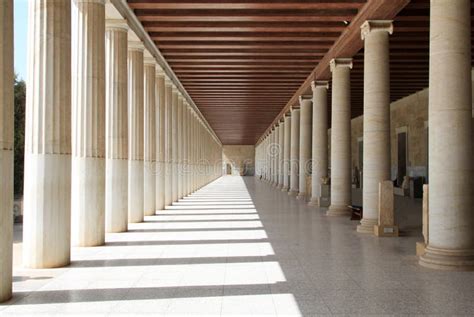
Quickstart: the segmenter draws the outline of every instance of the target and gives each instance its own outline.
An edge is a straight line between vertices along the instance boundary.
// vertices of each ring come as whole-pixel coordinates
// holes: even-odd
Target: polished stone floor
[[[107,234],[107,244],[102,247],[72,249],[72,266],[50,270],[30,270],[19,267],[21,255],[21,227],[16,227],[14,297],[9,303],[0,305],[0,315],[91,315],[209,315],[278,315],[282,316],[351,315],[437,315],[441,316],[474,315],[474,273],[462,272],[439,272],[420,268],[415,257],[415,242],[422,238],[405,223],[407,235],[399,238],[378,238],[356,234],[355,229],[357,222],[342,218],[327,218],[323,210],[313,209],[253,177],[234,177],[226,176],[216,181],[155,216],[147,217],[144,223],[130,225],[129,233]],[[420,217],[404,215],[402,219],[407,221]]]

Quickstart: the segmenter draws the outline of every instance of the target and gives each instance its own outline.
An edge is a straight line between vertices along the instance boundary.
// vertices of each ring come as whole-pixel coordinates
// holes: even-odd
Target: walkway
[[[252,177],[229,177],[218,180],[155,216],[147,217],[144,223],[130,225],[130,232],[108,235],[106,247],[74,248],[72,252],[73,263],[70,267],[51,270],[29,270],[16,267],[14,282],[15,298],[7,305],[0,305],[0,315],[11,313],[57,314],[74,313],[79,314],[92,313],[107,315],[122,313],[151,313],[155,315],[245,315],[304,315],[359,314],[364,315],[405,314],[474,315],[474,273],[429,271],[418,266],[414,254],[417,237],[379,238],[360,235],[355,232],[356,222],[324,216],[323,210],[311,209],[293,198]],[[17,258],[22,246],[18,243],[15,249]]]

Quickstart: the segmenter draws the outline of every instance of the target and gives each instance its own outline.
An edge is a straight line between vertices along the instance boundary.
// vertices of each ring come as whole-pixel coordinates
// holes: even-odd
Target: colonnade
[[[197,111],[161,68],[157,61],[140,40],[130,38],[131,30],[125,20],[105,18],[105,0],[80,0],[70,1],[30,0],[29,4],[28,67],[26,112],[23,249],[23,266],[31,268],[50,268],[66,266],[70,263],[71,246],[96,246],[104,244],[106,232],[126,232],[128,223],[143,221],[145,216],[152,215],[220,176],[222,146]],[[11,298],[12,284],[13,158],[13,0],[5,0],[0,2],[0,172],[2,181],[0,185],[0,302]]]
[[[472,127],[471,82],[471,35],[470,0],[457,1],[455,6],[450,0],[431,1],[430,32],[429,111],[429,226],[430,234],[426,252],[420,259],[420,265],[432,268],[448,270],[474,270],[474,215],[472,211],[473,193]],[[291,195],[306,196],[311,206],[319,206],[321,179],[328,176],[328,115],[327,98],[328,82],[317,79],[312,84],[312,119],[309,123],[312,128],[312,134],[307,127],[311,112],[305,98],[300,98],[300,104],[290,108],[256,146],[256,174],[265,181],[274,182],[273,174],[282,175],[276,178],[279,185]],[[363,206],[363,217],[356,232],[373,234],[379,215],[379,183],[391,179],[390,130],[390,109],[389,36],[393,31],[392,21],[365,21],[361,28],[361,36],[364,41],[364,97]],[[331,60],[330,65],[332,76],[330,193],[331,203],[327,211],[328,216],[349,216],[349,206],[352,202],[351,191],[351,120],[350,73],[353,59],[342,56]],[[280,156],[269,150],[274,147],[274,137],[279,127],[285,131],[283,146],[279,143]],[[306,192],[306,180],[308,169],[305,164],[308,155],[312,151],[311,193]],[[280,170],[268,163],[277,157]]]

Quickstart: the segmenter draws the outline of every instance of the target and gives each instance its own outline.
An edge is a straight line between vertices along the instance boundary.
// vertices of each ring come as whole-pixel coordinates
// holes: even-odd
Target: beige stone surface
[[[377,204],[380,197],[379,183],[390,179],[390,98],[389,35],[393,30],[392,21],[366,21],[361,28],[362,37],[364,41],[364,125],[363,138],[364,142],[363,161],[363,217],[356,231],[363,233],[373,233],[373,227],[376,223],[378,214],[382,208]]]
[[[72,194],[71,198],[72,232],[71,238],[73,246],[96,246],[105,244],[105,132],[106,128],[105,120],[105,1],[92,2],[85,0],[76,0],[73,6],[74,23],[72,27],[72,139]]]
[[[37,0],[28,2],[30,16],[28,34],[28,69],[26,108],[24,200],[23,247],[23,266],[31,268],[47,268],[64,266],[70,263],[71,193],[71,3],[67,1],[55,3]]]
[[[331,204],[327,213],[328,215],[339,216],[345,216],[350,214],[348,207],[351,203],[351,151],[350,147],[351,133],[350,118],[351,114],[350,95],[350,70],[352,67],[352,59],[334,59],[331,61],[332,81],[332,119],[331,142]]]
[[[290,161],[290,187],[289,194],[295,196],[298,194],[299,190],[298,185],[299,187],[299,148],[300,118],[300,109],[293,109],[291,112],[291,128]]]
[[[0,230],[2,238],[0,240],[0,302],[5,301],[11,297],[12,293],[12,253],[13,231],[12,225],[13,221],[13,135],[14,110],[13,84],[14,71],[13,68],[13,0],[7,0],[0,3],[0,177],[2,181],[0,183]]]
[[[156,210],[163,210],[165,206],[165,150],[166,125],[165,110],[165,77],[163,71],[157,67],[155,81],[156,88],[155,92],[156,118],[157,125],[156,126],[156,166],[155,170],[156,182],[155,186],[156,192],[156,202],[155,200]]]
[[[105,60],[106,64],[106,171],[105,213],[106,215],[105,222],[105,228],[106,232],[123,232],[127,230],[128,218],[128,113],[127,108],[128,104],[127,75],[127,56],[128,26],[126,20],[106,20],[105,47],[106,56]]]
[[[164,148],[165,152],[164,158],[165,164],[164,173],[165,171],[165,176],[164,205],[166,206],[171,205],[172,201],[172,176],[171,178],[172,167],[171,163],[172,159],[172,150],[171,152],[172,144],[171,126],[172,122],[172,86],[171,82],[166,77],[165,84],[165,144]],[[195,138],[192,143],[195,144]]]
[[[283,169],[283,186],[282,190],[284,191],[288,191],[290,186],[289,182],[290,174],[290,167],[291,139],[291,116],[287,113],[284,118],[285,123],[284,126],[284,136]]]
[[[171,123],[170,127],[171,131],[171,184],[171,194],[172,202],[176,202],[178,199],[178,111],[179,93],[177,89],[173,86],[172,90],[171,115]]]
[[[128,192],[128,219],[130,223],[142,222],[144,215],[144,196],[143,192],[144,188],[144,117],[144,73],[144,49],[142,43],[133,42],[129,42],[128,55],[128,108],[129,150]]]
[[[321,184],[321,177],[326,177],[328,173],[328,139],[327,135],[328,123],[328,108],[327,103],[328,98],[327,94],[328,86],[328,82],[324,81],[312,81],[313,100],[312,123],[312,163],[311,200],[310,205],[319,206],[319,198],[321,194],[320,190]]]
[[[248,175],[252,175],[255,167],[255,147],[252,145],[224,145],[222,153],[222,159],[224,166],[224,170],[229,163],[231,168],[232,175],[236,176],[240,176],[243,174]]]
[[[457,0],[455,6],[450,0],[432,0],[431,4],[430,17],[430,80],[429,103],[429,156],[430,160],[429,179],[429,241],[424,255],[420,257],[420,265],[427,267],[446,270],[474,270],[474,213],[472,212],[473,198],[472,127],[471,64],[471,0]]]
[[[312,99],[305,99],[300,96],[300,130],[299,163],[299,189],[298,198],[299,198],[304,200],[309,193],[306,185],[306,179],[310,172],[311,167],[312,143]]]
[[[156,75],[155,60],[152,56],[146,56],[144,59],[144,216],[154,215],[156,210],[156,186],[156,171],[155,173],[156,165],[156,112],[155,79]]]

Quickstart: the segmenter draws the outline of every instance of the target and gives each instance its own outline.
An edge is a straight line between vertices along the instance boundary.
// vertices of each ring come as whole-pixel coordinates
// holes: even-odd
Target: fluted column
[[[278,137],[280,128],[277,124],[274,129],[272,134],[273,142],[272,154],[273,162],[273,169],[272,174],[273,178],[272,183],[273,186],[277,186],[278,182],[278,171],[279,151],[279,146]]]
[[[14,123],[14,96],[13,92],[14,78],[13,37],[13,0],[0,1],[0,177],[2,181],[0,183],[0,230],[1,234],[0,245],[0,303],[11,298],[12,294],[12,254],[13,232],[13,172],[14,168],[13,163]]]
[[[282,191],[289,191],[290,186],[289,182],[290,170],[291,146],[291,117],[289,113],[284,115],[284,136],[283,169],[283,186]]]
[[[184,169],[183,173],[184,179],[184,196],[186,196],[190,193],[189,178],[190,174],[189,173],[189,167],[190,169],[189,162],[189,150],[190,132],[189,123],[190,109],[188,104],[187,103],[185,104],[184,113],[183,125],[184,127],[184,154],[183,152],[184,158]]]
[[[126,20],[106,20],[105,44],[106,58],[106,182],[105,207],[106,213],[105,226],[106,232],[122,232],[127,231],[128,217],[128,119],[127,103],[128,101],[127,80],[127,52],[128,26]]]
[[[144,60],[144,215],[147,216],[154,215],[156,210],[155,202],[156,186],[155,172],[156,156],[156,127],[155,84],[156,69],[155,68],[155,60],[147,51]]]
[[[312,128],[311,124],[312,118],[312,103],[311,99],[305,99],[300,95],[300,136],[299,169],[299,193],[297,198],[304,200],[308,194],[306,186],[306,178],[309,174],[309,169],[311,162],[311,147],[312,143],[311,139],[312,135]]]
[[[312,81],[313,101],[312,144],[312,179],[311,177],[312,188],[311,199],[308,205],[319,206],[319,200],[321,193],[321,177],[327,177],[328,167],[328,122],[327,97],[328,81]]]
[[[28,61],[28,69],[26,108],[24,200],[23,245],[23,265],[30,268],[50,268],[68,265],[70,261],[71,193],[71,2],[67,1],[58,2],[51,0],[29,0]]]
[[[104,244],[105,240],[105,39],[105,1],[75,0],[73,13],[76,18],[72,20],[78,23],[72,27],[72,46],[74,50],[72,65],[72,193],[71,199],[72,209],[72,245],[79,246],[96,246]]]
[[[292,109],[291,114],[291,127],[290,164],[290,186],[289,195],[293,196],[297,196],[299,189],[299,164],[300,132],[300,109]]]
[[[144,221],[144,124],[144,48],[142,42],[129,42],[128,55],[128,86],[129,134],[129,172],[128,176],[129,180],[128,187],[128,216],[130,224]]]
[[[363,138],[364,142],[363,161],[363,218],[356,231],[363,233],[374,234],[374,225],[378,223],[379,203],[379,183],[391,179],[390,134],[390,95],[389,36],[393,31],[392,21],[366,21],[361,28],[362,39],[364,40],[364,97]]]
[[[180,93],[178,97],[177,112],[177,134],[176,132],[177,140],[177,173],[176,177],[177,181],[177,201],[183,197],[183,146],[184,142],[183,137],[183,108],[184,106],[183,102],[183,98]]]
[[[330,216],[342,216],[349,215],[350,212],[348,207],[351,203],[351,117],[350,94],[350,70],[352,67],[352,59],[348,58],[338,58],[332,60],[330,64],[332,75],[332,114],[331,145],[331,204],[327,213]]]
[[[283,184],[284,180],[283,172],[284,166],[283,168],[284,156],[284,140],[285,124],[284,120],[280,122],[279,137],[279,142],[278,140],[279,146],[279,152],[278,173],[278,188],[281,190],[283,188]]]
[[[471,0],[457,0],[454,6],[451,0],[432,0],[430,11],[429,121],[429,238],[426,252],[420,259],[420,264],[426,267],[445,270],[474,270],[474,244],[473,182],[471,90]]]
[[[165,206],[165,149],[166,126],[165,109],[165,78],[163,70],[157,65],[155,81],[156,90],[155,94],[156,118],[156,162],[155,174],[156,178],[156,183],[155,187],[156,191],[156,198],[155,202],[156,206],[156,210],[163,210]]]
[[[172,131],[171,132],[171,141],[172,171],[171,175],[172,181],[172,202],[176,202],[178,199],[178,138],[178,105],[179,93],[176,87],[173,86],[172,95],[172,101],[171,116],[172,120],[171,127]]]
[[[165,191],[164,189],[165,197],[165,206],[168,206],[172,204],[172,140],[172,85],[171,81],[166,78],[165,81]]]

